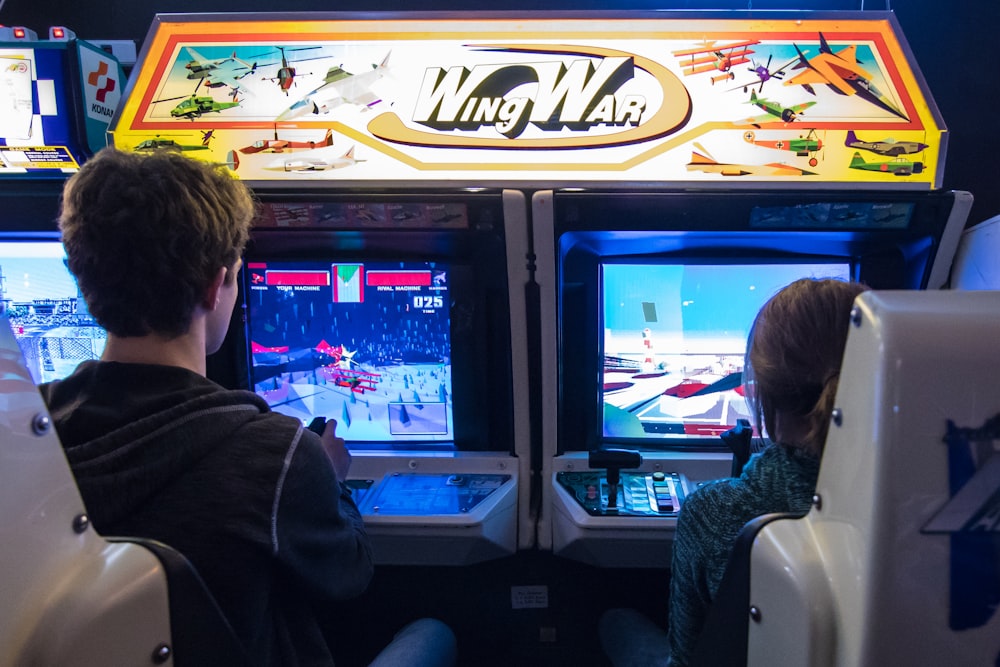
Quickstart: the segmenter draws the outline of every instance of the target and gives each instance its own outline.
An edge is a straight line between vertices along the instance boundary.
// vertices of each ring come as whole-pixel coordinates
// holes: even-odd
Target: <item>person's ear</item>
[[[225,281],[228,271],[226,267],[220,267],[206,291],[202,305],[205,309],[210,311],[215,309],[220,303],[220,290]]]

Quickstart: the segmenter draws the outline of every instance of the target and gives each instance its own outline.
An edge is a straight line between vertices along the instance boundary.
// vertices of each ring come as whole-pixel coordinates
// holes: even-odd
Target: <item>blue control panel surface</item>
[[[509,474],[451,474],[395,473],[385,477],[375,489],[357,500],[363,514],[402,516],[422,516],[463,514],[471,511],[512,478]]]

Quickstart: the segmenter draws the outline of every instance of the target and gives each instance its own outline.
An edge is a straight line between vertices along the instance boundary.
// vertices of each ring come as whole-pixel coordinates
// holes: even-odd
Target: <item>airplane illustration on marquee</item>
[[[823,34],[819,33],[819,54],[810,58],[806,56],[797,44],[793,45],[798,55],[798,63],[793,66],[793,70],[805,70],[782,82],[786,86],[799,85],[811,94],[815,95],[814,85],[826,85],[837,93],[848,96],[856,95],[872,104],[905,120],[909,120],[906,115],[891,102],[872,82],[872,75],[860,65],[856,55],[857,45],[850,45],[834,53]]]
[[[273,160],[264,165],[264,169],[275,170],[282,170],[286,172],[315,171],[333,170],[352,166],[361,161],[355,157],[355,148],[353,144],[347,151],[339,154],[335,152],[332,146],[325,146],[293,154]]]
[[[767,115],[748,118],[745,122],[757,127],[764,123],[773,122],[779,120],[787,124],[794,121],[807,109],[816,104],[814,100],[787,107],[769,99],[757,96],[756,91],[751,91],[751,96],[747,103],[752,104],[767,112]]]
[[[897,176],[908,176],[921,173],[924,167],[923,162],[906,160],[905,158],[898,157],[890,161],[878,162],[866,162],[859,152],[855,152],[849,165],[851,169],[888,173]]]
[[[749,62],[749,56],[755,52],[748,47],[761,43],[757,40],[747,40],[723,44],[719,44],[713,40],[706,40],[699,47],[671,52],[680,61],[684,75],[688,76],[706,72],[715,71],[723,73],[712,77],[712,83],[736,77],[730,70],[735,66]]]
[[[281,139],[279,138],[277,129],[274,130],[274,139],[261,139],[254,142],[252,144],[239,149],[239,152],[245,154],[252,154],[264,152],[279,153],[299,149],[311,149],[326,146],[333,146],[332,130],[328,129],[323,139],[318,141],[300,141]]]
[[[758,87],[756,92],[762,92],[764,84],[771,79],[780,80],[784,78],[784,70],[797,61],[797,60],[790,61],[781,67],[775,70],[770,69],[773,54],[770,54],[765,65],[757,65],[755,61],[751,60],[751,66],[747,69],[755,75],[757,79],[756,81],[748,82],[730,89],[732,91],[738,90],[742,88],[743,92],[747,93],[751,87]]]
[[[770,163],[759,165],[728,163],[721,163],[714,159],[703,146],[695,141],[691,159],[687,166],[688,171],[701,171],[707,173],[715,173],[729,177],[735,177],[751,175],[760,176],[804,176],[815,175],[814,173],[788,164],[780,163]]]
[[[897,141],[891,138],[886,138],[879,141],[870,142],[859,139],[853,130],[848,130],[844,145],[850,148],[861,149],[881,155],[896,157],[901,155],[918,153],[929,147],[928,145],[920,142],[912,141]]]
[[[815,168],[818,164],[817,153],[823,149],[823,141],[817,135],[815,129],[810,129],[806,135],[790,139],[764,140],[758,139],[753,131],[744,132],[744,139],[747,143],[768,148],[793,152],[798,157],[809,157],[808,164]]]
[[[337,107],[346,104],[369,108],[379,103],[381,99],[371,90],[371,86],[386,74],[389,58],[391,54],[387,54],[379,64],[373,65],[371,70],[360,74],[352,74],[337,66],[329,69],[321,85],[293,104],[275,119],[281,121],[294,119],[309,114],[325,114]]]
[[[229,87],[234,98],[237,92],[249,92],[239,81],[254,72],[257,66],[256,62],[251,64],[239,58],[235,50],[227,57],[213,60],[206,58],[189,46],[184,46],[193,58],[184,67],[188,70],[187,79],[198,81],[194,93],[203,84],[208,88]]]

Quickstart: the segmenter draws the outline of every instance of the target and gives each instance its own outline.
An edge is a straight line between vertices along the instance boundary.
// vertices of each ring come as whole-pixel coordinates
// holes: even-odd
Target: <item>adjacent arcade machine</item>
[[[299,190],[274,194],[259,188],[261,215],[245,258],[242,323],[229,339],[237,374],[277,410],[311,425],[334,418],[353,455],[350,484],[368,527],[378,562],[398,564],[463,564],[500,557],[516,551],[518,477],[514,407],[524,387],[524,369],[513,365],[514,336],[522,343],[523,312],[512,297],[525,281],[523,261],[510,263],[508,257],[524,257],[509,219],[524,219],[525,204],[519,193],[446,191],[371,194]],[[302,227],[285,227],[289,220],[305,214],[310,222]]]
[[[764,19],[758,14],[744,18],[662,21],[644,33],[642,24],[610,25],[619,57],[633,53],[629,95],[614,94],[643,110],[640,122],[603,127],[599,142],[616,145],[618,183],[592,181],[535,193],[532,202],[533,241],[542,312],[543,492],[538,544],[562,556],[601,566],[668,567],[677,514],[687,494],[704,481],[736,474],[767,435],[754,432],[742,384],[745,344],[752,320],[763,303],[783,286],[802,276],[861,280],[875,289],[938,289],[945,284],[972,199],[968,193],[939,191],[947,134],[892,14],[866,14]]]
[[[117,59],[89,42],[78,40],[69,28],[51,26],[46,40],[27,27],[0,27],[0,79],[5,100],[0,107],[0,209],[4,211],[0,225],[0,312],[8,318],[33,379],[37,384],[66,376],[82,361],[100,357],[106,337],[90,316],[66,265],[56,226],[60,194],[64,182],[88,156],[105,145],[108,124],[121,96],[125,78]]]

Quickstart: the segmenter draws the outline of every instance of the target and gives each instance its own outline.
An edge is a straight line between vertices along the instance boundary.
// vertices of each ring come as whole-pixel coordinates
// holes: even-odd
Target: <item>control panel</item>
[[[676,517],[684,498],[683,487],[678,473],[654,472],[620,472],[620,482],[616,485],[610,484],[604,471],[583,471],[579,472],[559,472],[556,476],[557,481],[587,513],[593,516],[633,516]]]
[[[424,516],[466,514],[471,512],[479,505],[511,479],[511,474],[478,474],[474,473],[448,474],[393,473],[385,477],[379,487],[367,493],[357,501],[363,515]]]

